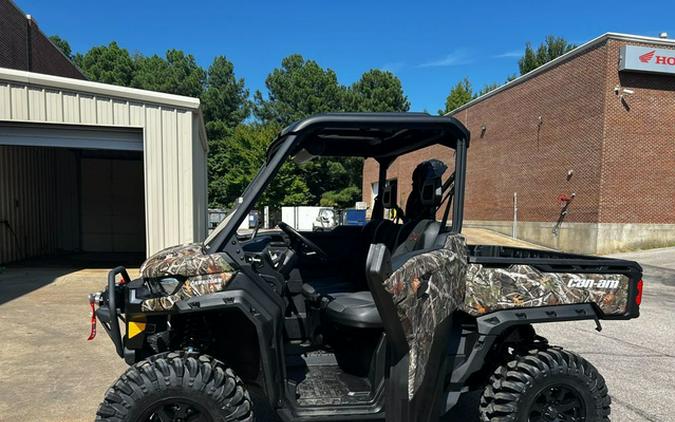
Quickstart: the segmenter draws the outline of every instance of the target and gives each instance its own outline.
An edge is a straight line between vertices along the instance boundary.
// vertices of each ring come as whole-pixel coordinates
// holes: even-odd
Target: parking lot
[[[86,342],[89,326],[88,293],[102,288],[105,283],[106,269],[80,269],[53,267],[11,266],[0,273],[0,331],[2,335],[0,346],[0,421],[91,421],[106,389],[125,369],[125,365],[115,354],[111,343],[102,330],[94,342]],[[551,342],[581,353],[597,367],[607,380],[613,400],[612,419],[616,421],[670,421],[675,411],[675,363],[673,330],[675,326],[675,248],[621,255],[626,258],[638,260],[645,268],[645,287],[640,319],[630,321],[606,321],[602,333],[596,332],[594,322],[565,323],[542,326],[538,328]],[[472,420],[475,397],[467,397],[447,420]]]

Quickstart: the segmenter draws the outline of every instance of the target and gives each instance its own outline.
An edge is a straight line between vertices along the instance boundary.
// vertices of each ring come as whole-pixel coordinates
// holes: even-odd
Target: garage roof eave
[[[42,86],[46,88],[54,88],[78,92],[116,97],[143,102],[167,105],[197,111],[200,107],[200,100],[196,98],[120,86],[38,73],[0,67],[0,80],[3,81]]]

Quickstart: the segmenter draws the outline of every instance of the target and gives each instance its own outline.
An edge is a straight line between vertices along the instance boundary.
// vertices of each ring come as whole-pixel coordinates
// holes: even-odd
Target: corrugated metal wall
[[[205,236],[207,215],[206,142],[198,108],[192,109],[165,105],[160,102],[162,94],[29,73],[23,72],[19,75],[30,75],[31,83],[22,84],[16,70],[0,69],[0,124],[4,121],[38,122],[94,126],[98,125],[142,128],[144,138],[144,164],[147,254],[151,254],[163,248],[180,243],[202,240]],[[136,98],[159,97],[157,102],[140,101]],[[64,85],[76,87],[82,84],[82,90],[62,89]],[[119,91],[119,96],[99,94],[108,90],[112,93]],[[183,97],[168,96],[174,102]]]
[[[56,200],[56,169],[55,162],[56,150],[47,148],[13,147],[0,146],[0,263],[13,261],[30,256],[36,256],[54,253],[57,247],[56,218],[54,207]]]

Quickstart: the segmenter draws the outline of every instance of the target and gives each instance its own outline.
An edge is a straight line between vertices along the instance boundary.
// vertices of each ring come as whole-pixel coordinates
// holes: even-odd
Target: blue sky
[[[312,1],[173,1],[139,0],[133,1],[15,0],[19,7],[33,16],[47,35],[57,34],[68,40],[76,53],[114,40],[132,52],[163,55],[168,48],[177,48],[193,54],[202,66],[207,67],[215,55],[224,55],[234,63],[237,76],[244,77],[251,92],[264,88],[264,78],[288,54],[299,53],[335,70],[342,84],[350,84],[371,67],[393,71],[401,80],[414,110],[436,112],[443,104],[450,87],[466,75],[476,89],[487,83],[504,81],[508,74],[517,73],[517,60],[527,41],[537,44],[548,34],[560,35],[577,45],[609,31],[654,36],[665,30],[675,37],[675,2],[601,1],[532,2],[514,1],[474,1],[456,2],[316,0]]]

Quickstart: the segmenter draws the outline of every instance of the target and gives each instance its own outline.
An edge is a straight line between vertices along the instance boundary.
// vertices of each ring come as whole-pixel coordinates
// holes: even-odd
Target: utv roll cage
[[[207,246],[210,252],[228,250],[232,258],[243,261],[244,257],[234,234],[241,223],[286,159],[290,156],[303,159],[319,156],[374,158],[379,164],[378,191],[373,208],[372,219],[383,219],[382,192],[385,185],[387,169],[398,156],[434,145],[442,145],[455,150],[455,187],[451,232],[460,232],[462,227],[467,148],[470,137],[468,131],[457,119],[447,116],[433,116],[426,113],[328,113],[316,115],[292,124],[283,129],[268,149],[266,162],[244,193],[240,204],[224,228]]]

